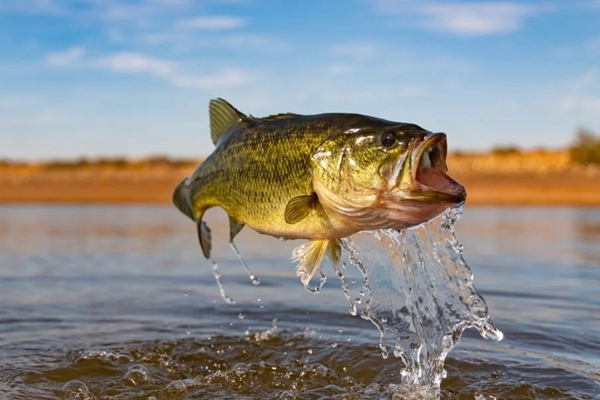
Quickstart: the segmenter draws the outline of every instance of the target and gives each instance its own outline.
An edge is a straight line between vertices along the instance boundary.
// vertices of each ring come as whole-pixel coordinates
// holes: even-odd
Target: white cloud
[[[95,60],[94,64],[99,68],[117,72],[136,72],[149,73],[158,76],[163,76],[167,77],[174,74],[174,63],[160,59],[147,56],[142,54],[130,52],[122,52]]]
[[[442,4],[442,3],[426,5],[421,8],[421,14],[429,19],[426,23],[429,28],[455,33],[462,34],[484,35],[491,34],[512,32],[518,30],[522,25],[525,18],[533,13],[534,9],[532,7],[515,3],[497,3],[485,2],[483,3],[454,3]]]
[[[594,68],[587,71],[575,79],[559,102],[558,107],[560,111],[570,113],[574,112],[576,113],[581,112],[585,114],[589,113],[597,115],[600,113],[600,96],[596,93],[600,93],[600,68]]]
[[[75,64],[81,60],[85,54],[85,48],[80,46],[76,46],[61,52],[54,52],[47,55],[45,59],[46,64],[54,67],[71,66]]]
[[[371,75],[376,74],[389,76],[408,73],[431,74],[438,74],[442,72],[447,75],[472,73],[476,68],[467,60],[441,55],[423,57],[418,51],[401,45],[383,42],[368,42],[357,41],[353,42],[338,43],[326,48],[327,54],[331,59],[331,63],[328,68],[328,72],[335,74],[344,74],[361,72]]]
[[[214,15],[212,16],[201,16],[193,18],[180,20],[176,25],[177,27],[185,29],[204,30],[216,31],[225,30],[232,30],[242,28],[245,24],[245,20],[241,18],[237,17],[222,15]]]
[[[559,109],[565,112],[578,111],[582,111],[586,113],[600,113],[600,96],[586,95],[572,95],[570,94],[565,96],[562,100],[559,105]]]
[[[425,0],[420,2],[385,0],[374,0],[376,10],[383,14],[402,16],[413,16],[408,21],[426,29],[465,35],[482,35],[499,34],[512,32],[521,28],[526,18],[540,12],[541,8],[511,1],[501,2],[493,2],[489,1],[477,2],[455,1],[450,2],[432,1]]]
[[[243,85],[250,80],[251,74],[244,70],[235,68],[228,68],[214,74],[204,74],[200,75],[190,74],[180,72],[180,66],[173,61],[157,58],[134,52],[121,52],[102,57],[86,59],[84,57],[84,48],[77,47],[62,52],[52,53],[46,56],[46,64],[55,67],[74,67],[103,70],[118,73],[136,73],[149,74],[165,80],[178,87],[195,89],[228,88]]]
[[[187,88],[198,89],[202,90],[216,88],[224,88],[233,87],[245,84],[249,81],[250,76],[245,70],[230,68],[216,74],[201,76],[197,76],[175,75],[170,78],[171,82],[177,86]]]

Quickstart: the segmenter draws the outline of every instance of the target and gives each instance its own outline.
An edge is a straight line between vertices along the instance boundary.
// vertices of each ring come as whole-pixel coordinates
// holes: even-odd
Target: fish
[[[224,99],[218,98],[209,102],[210,132],[215,149],[197,168],[174,189],[173,202],[180,211],[195,222],[200,246],[205,257],[211,258],[211,230],[202,218],[210,207],[221,207],[229,216],[230,242],[234,247],[234,238],[246,225],[260,233],[283,239],[308,239],[293,251],[292,260],[297,262],[296,273],[306,287],[326,255],[334,264],[340,261],[342,239],[364,230],[391,229],[399,230],[426,222],[455,204],[465,202],[466,189],[447,174],[447,134],[428,131],[413,123],[396,122],[366,115],[349,113],[327,113],[312,115],[281,113],[259,118],[242,113]]]

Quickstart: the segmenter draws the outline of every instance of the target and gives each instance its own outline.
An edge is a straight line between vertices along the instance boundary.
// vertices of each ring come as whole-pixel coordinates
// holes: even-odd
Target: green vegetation
[[[497,145],[492,148],[491,152],[495,155],[504,155],[517,154],[521,152],[520,148],[518,146],[514,145],[510,144],[512,145]]]
[[[89,159],[84,157],[73,160],[56,160],[50,161],[44,164],[45,168],[50,169],[68,169],[94,167],[105,167],[118,169],[131,168],[137,169],[145,167],[156,166],[179,167],[198,164],[196,160],[174,159],[164,156],[153,156],[147,158],[136,160],[131,160],[125,157],[103,157],[95,159]]]
[[[600,136],[586,129],[579,129],[573,142],[569,150],[570,159],[574,163],[586,165],[595,164],[600,164]]]

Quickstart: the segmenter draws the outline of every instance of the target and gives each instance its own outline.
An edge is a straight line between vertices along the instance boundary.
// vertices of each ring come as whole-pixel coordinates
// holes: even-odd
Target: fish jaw
[[[447,153],[447,146],[446,135],[442,133],[431,133],[422,138],[415,139],[411,144],[407,155],[400,159],[394,169],[395,173],[390,175],[388,179],[389,187],[389,195],[385,196],[391,200],[402,201],[409,203],[413,202],[426,203],[455,204],[466,201],[466,191],[464,187],[453,179],[447,173],[446,157]]]

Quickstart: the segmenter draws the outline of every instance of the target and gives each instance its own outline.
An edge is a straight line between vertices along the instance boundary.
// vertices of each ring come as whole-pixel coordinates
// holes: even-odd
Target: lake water
[[[232,306],[222,301],[208,262],[204,260],[197,242],[194,224],[170,206],[4,206],[0,206],[0,398],[15,399],[335,399],[389,398],[388,385],[400,382],[400,361],[392,356],[384,360],[378,347],[379,333],[371,323],[348,314],[348,303],[332,270],[320,295],[308,293],[296,277],[289,256],[298,242],[282,242],[244,229],[236,240],[241,253],[262,282],[255,287],[228,245],[228,229],[222,211],[211,212],[208,219],[213,231],[213,256],[219,263],[226,292],[238,302]],[[600,399],[600,208],[565,208],[467,207],[457,227],[458,238],[464,245],[464,255],[474,274],[477,289],[487,301],[491,317],[506,337],[500,342],[486,341],[470,329],[446,359],[447,378],[442,382],[442,399]]]

